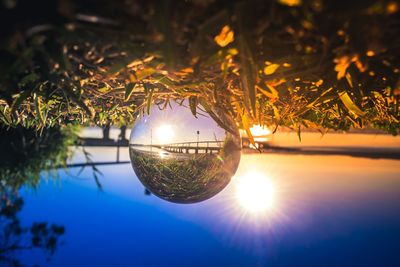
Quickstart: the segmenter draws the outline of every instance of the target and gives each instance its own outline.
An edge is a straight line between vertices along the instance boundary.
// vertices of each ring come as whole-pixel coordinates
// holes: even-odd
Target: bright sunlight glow
[[[274,189],[273,185],[269,179],[264,175],[260,173],[254,171],[248,173],[244,176],[238,179],[237,188],[237,197],[241,205],[246,209],[253,212],[259,212],[264,211],[272,207],[274,194]]]
[[[254,126],[250,128],[250,130],[251,134],[255,137],[261,136],[265,136],[271,133],[271,131],[267,128],[263,127],[259,125],[254,125]]]
[[[165,144],[170,143],[174,135],[174,133],[172,129],[171,125],[163,125],[158,128],[156,133],[158,140],[161,144]]]

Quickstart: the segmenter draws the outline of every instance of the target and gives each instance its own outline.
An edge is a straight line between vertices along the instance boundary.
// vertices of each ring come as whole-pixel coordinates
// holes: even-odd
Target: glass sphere
[[[207,114],[198,109],[195,117],[187,106],[171,103],[163,110],[157,106],[153,106],[149,116],[144,116],[138,120],[131,133],[129,149],[130,157],[134,171],[143,185],[155,195],[168,201],[179,203],[195,203],[211,198],[227,186],[237,169],[240,159],[241,151],[241,144],[238,129],[232,119],[220,112],[213,111],[213,117],[217,119],[218,123]]]

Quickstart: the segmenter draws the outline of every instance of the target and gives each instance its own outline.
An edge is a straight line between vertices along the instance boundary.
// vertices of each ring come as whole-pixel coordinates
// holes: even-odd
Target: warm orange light
[[[264,211],[272,207],[274,195],[275,190],[271,181],[268,177],[261,173],[254,171],[252,171],[243,176],[238,178],[236,195],[239,202],[245,209],[254,212],[259,212]]]
[[[254,138],[255,137],[263,137],[270,134],[271,132],[268,128],[258,125],[254,125],[254,126],[250,128],[250,131]]]

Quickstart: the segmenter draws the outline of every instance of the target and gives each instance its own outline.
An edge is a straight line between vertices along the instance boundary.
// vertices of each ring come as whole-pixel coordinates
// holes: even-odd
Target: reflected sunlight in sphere
[[[245,209],[254,212],[259,212],[263,211],[272,207],[274,194],[274,188],[272,183],[268,177],[260,173],[254,171],[248,173],[244,176],[239,178],[237,182],[237,190],[236,195],[239,202]]]
[[[156,133],[158,141],[161,143],[159,144],[165,144],[169,143],[172,139],[174,135],[174,132],[171,125],[163,125],[158,128]]]
[[[192,111],[186,106],[171,102],[163,109],[156,105],[152,107],[150,113],[139,120],[132,129],[129,143],[129,153],[133,169],[137,177],[146,189],[162,199],[176,203],[194,203],[206,200],[218,194],[227,186],[238,167],[241,155],[241,144],[240,135],[236,125],[232,118],[224,113],[215,110],[219,119],[226,127],[222,127],[206,113],[199,112],[197,117],[193,116]]]

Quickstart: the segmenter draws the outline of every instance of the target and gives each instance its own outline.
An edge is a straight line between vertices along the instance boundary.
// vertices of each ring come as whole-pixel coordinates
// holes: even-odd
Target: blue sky
[[[220,194],[206,201],[195,204],[175,204],[144,194],[144,188],[138,180],[129,164],[105,166],[101,167],[103,192],[98,191],[89,170],[83,172],[80,177],[74,177],[78,170],[71,169],[68,175],[63,173],[59,182],[43,180],[38,191],[20,190],[26,204],[20,214],[21,223],[26,225],[34,221],[54,222],[65,226],[66,234],[61,238],[66,243],[58,249],[50,262],[45,262],[40,252],[21,254],[22,261],[30,264],[37,263],[41,266],[205,266],[340,265],[400,264],[398,240],[400,236],[400,168],[398,161],[361,159],[333,156],[244,155],[234,179]],[[238,201],[235,194],[238,179],[250,171],[262,172],[275,185],[274,206],[265,213],[253,214],[245,210]]]

